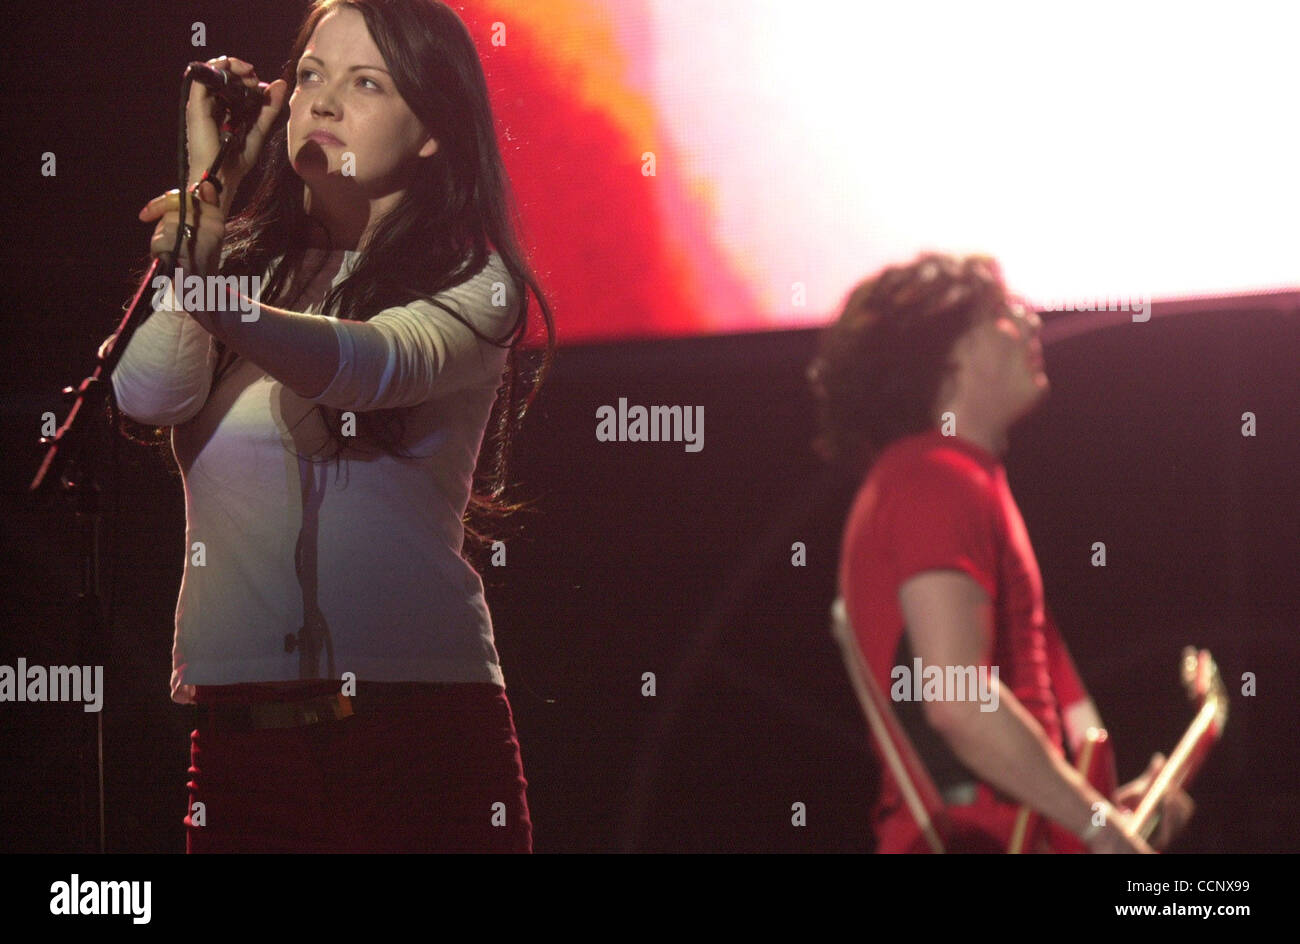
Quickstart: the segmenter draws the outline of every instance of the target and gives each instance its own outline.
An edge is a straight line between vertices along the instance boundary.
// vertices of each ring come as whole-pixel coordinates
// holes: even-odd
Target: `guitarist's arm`
[[[1091,830],[1094,803],[1110,802],[1083,779],[1050,743],[1036,720],[999,680],[991,680],[999,686],[997,711],[982,711],[978,701],[924,701],[926,719],[970,770],[999,790],[1025,803],[1086,839],[1092,852],[1151,852],[1150,847],[1130,830],[1125,813],[1112,809],[1099,832]],[[985,657],[992,643],[992,616],[990,600],[981,586],[967,574],[955,571],[926,571],[904,582],[899,590],[900,604],[913,650],[925,665],[962,666],[987,664]]]

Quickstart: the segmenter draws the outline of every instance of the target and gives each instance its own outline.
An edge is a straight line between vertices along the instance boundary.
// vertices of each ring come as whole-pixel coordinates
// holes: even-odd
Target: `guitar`
[[[837,597],[831,608],[831,631],[839,646],[878,752],[908,814],[888,819],[891,834],[880,844],[892,851],[943,853],[949,851],[994,852],[1087,852],[1086,846],[1067,830],[981,783],[969,803],[946,805],[871,672],[850,623],[842,597]],[[1138,833],[1147,840],[1158,825],[1161,800],[1174,790],[1190,783],[1226,725],[1228,699],[1210,652],[1187,647],[1182,654],[1181,675],[1189,697],[1199,705],[1193,721],[1131,815]],[[1077,744],[1077,768],[1100,793],[1110,797],[1116,789],[1114,757],[1106,731],[1099,724],[1087,726]],[[1056,680],[1067,687],[1066,713],[1095,718],[1095,712],[1053,622],[1047,622],[1047,642]]]
[[[1190,783],[1224,730],[1228,711],[1228,698],[1216,665],[1208,651],[1186,647],[1181,656],[1181,677],[1189,698],[1198,705],[1194,718],[1163,766],[1154,778],[1131,815],[1135,832],[1148,841],[1159,824],[1162,800],[1172,792]],[[1106,730],[1092,727],[1085,734],[1076,767],[1094,787],[1108,797],[1113,791],[1113,755]],[[1008,853],[1025,852],[1025,839],[1040,815],[1023,805],[1018,812],[1007,848]],[[1080,840],[1063,830],[1053,828],[1048,844],[1053,852],[1087,852]]]
[[[1196,650],[1188,646],[1182,654],[1182,676],[1189,698],[1199,703],[1198,711],[1191,724],[1139,803],[1133,815],[1136,830],[1145,840],[1152,835],[1159,821],[1161,800],[1170,792],[1189,783],[1199,770],[1210,750],[1222,735],[1228,712],[1228,698],[1216,665],[1207,650]]]

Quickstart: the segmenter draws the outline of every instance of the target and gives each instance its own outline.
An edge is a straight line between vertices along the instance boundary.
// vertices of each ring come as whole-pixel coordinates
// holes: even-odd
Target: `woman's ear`
[[[437,140],[430,136],[421,148],[418,154],[421,158],[430,157],[434,155],[438,149],[438,144]]]

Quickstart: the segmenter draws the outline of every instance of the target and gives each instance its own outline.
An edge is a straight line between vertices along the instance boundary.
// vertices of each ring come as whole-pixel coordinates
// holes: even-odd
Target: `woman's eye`
[[[305,68],[298,70],[297,77],[299,83],[308,81],[309,77],[313,77],[318,75],[315,70]],[[382,86],[376,81],[368,77],[363,76],[358,79],[358,83],[369,83],[369,85],[364,87],[372,88],[375,90],[382,90]]]

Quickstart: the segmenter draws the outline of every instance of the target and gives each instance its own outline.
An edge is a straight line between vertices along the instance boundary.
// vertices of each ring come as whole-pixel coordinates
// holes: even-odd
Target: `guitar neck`
[[[1153,781],[1133,814],[1133,823],[1138,833],[1145,839],[1149,839],[1158,824],[1162,800],[1172,791],[1190,783],[1223,730],[1226,713],[1226,697],[1220,691],[1209,695],[1202,704],[1191,724]]]

